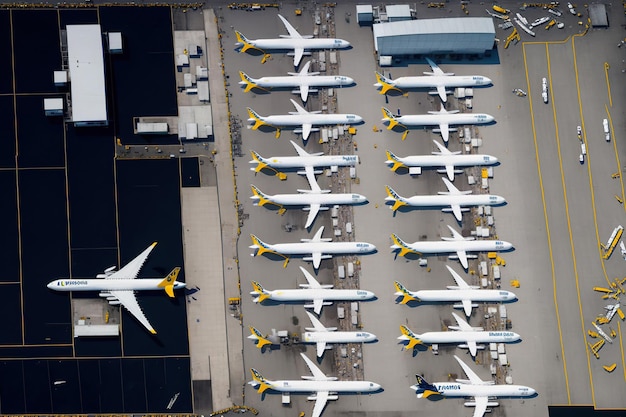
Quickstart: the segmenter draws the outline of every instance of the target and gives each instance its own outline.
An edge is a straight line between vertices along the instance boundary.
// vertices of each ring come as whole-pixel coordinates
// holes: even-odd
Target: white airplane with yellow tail
[[[253,380],[247,383],[257,389],[257,392],[261,394],[268,390],[283,393],[312,393],[306,399],[310,401],[315,401],[311,417],[320,417],[328,401],[338,399],[338,393],[372,393],[381,391],[381,386],[376,383],[368,381],[361,381],[339,380],[335,377],[328,377],[303,353],[300,354],[311,372],[312,376],[302,376],[302,380],[270,380],[263,377],[256,369],[252,368],[251,371]]]
[[[437,169],[437,172],[443,174],[445,173],[450,181],[454,181],[455,175],[464,172],[460,169],[456,169],[456,167],[483,166],[494,165],[498,163],[498,159],[494,156],[481,154],[463,154],[459,151],[452,152],[435,140],[433,141],[440,151],[432,152],[432,155],[419,155],[403,157],[396,156],[390,151],[386,150],[387,159],[386,163],[392,171],[396,172],[398,168],[428,167],[444,167],[444,169]]]
[[[342,39],[334,38],[315,38],[311,35],[302,35],[282,16],[279,13],[278,16],[288,31],[288,35],[282,35],[278,38],[258,39],[248,39],[240,31],[235,31],[237,39],[236,47],[240,47],[238,52],[242,53],[252,49],[265,53],[276,50],[281,51],[292,50],[288,55],[293,55],[294,59],[294,67],[298,67],[301,60],[304,55],[310,55],[310,50],[345,49],[351,46],[349,42]]]
[[[371,253],[376,251],[375,245],[365,242],[332,242],[332,238],[322,238],[324,226],[321,226],[312,239],[303,238],[300,243],[287,243],[269,244],[262,241],[251,233],[252,244],[249,248],[256,250],[251,256],[259,256],[265,253],[273,254],[281,257],[285,259],[283,266],[286,267],[291,255],[301,256],[304,261],[312,262],[315,270],[319,268],[321,261],[325,259],[330,259],[335,255],[340,255],[353,254],[358,255]]]
[[[301,133],[303,141],[307,141],[311,132],[320,131],[318,126],[341,125],[351,125],[363,123],[362,117],[354,114],[321,114],[321,111],[308,111],[292,99],[289,99],[297,111],[284,115],[277,115],[261,116],[248,106],[247,111],[249,116],[248,121],[249,122],[248,129],[257,130],[262,126],[268,126],[276,129],[275,137],[279,139],[282,128],[295,128],[293,133]]]
[[[398,281],[394,283],[396,290],[395,296],[402,297],[400,304],[406,304],[411,301],[438,302],[460,302],[460,304],[454,304],[453,308],[462,308],[467,318],[471,317],[472,309],[479,306],[475,302],[486,302],[493,303],[510,302],[517,299],[516,295],[512,292],[504,290],[482,289],[478,286],[471,286],[456,273],[450,266],[446,265],[446,267],[453,277],[457,286],[447,286],[447,290],[428,290],[410,291]]]
[[[387,124],[387,129],[391,130],[398,126],[405,129],[401,140],[405,140],[411,127],[437,126],[432,131],[441,133],[443,140],[447,143],[449,139],[449,132],[458,130],[453,126],[487,124],[496,120],[492,115],[481,113],[461,113],[457,110],[453,110],[447,111],[442,104],[440,111],[428,111],[429,114],[396,116],[385,107],[382,108],[383,116],[382,121]]]
[[[355,84],[354,79],[346,76],[338,75],[319,75],[319,72],[309,72],[311,61],[308,61],[299,73],[289,71],[288,76],[267,76],[256,79],[239,70],[239,74],[241,78],[240,85],[244,86],[244,92],[248,92],[254,89],[270,90],[275,89],[293,89],[292,94],[299,94],[303,102],[307,101],[309,93],[318,93],[317,87],[347,87]]]
[[[459,348],[467,348],[472,356],[476,356],[477,350],[485,348],[485,344],[492,343],[513,343],[520,340],[520,335],[516,333],[508,331],[486,331],[481,327],[472,327],[464,320],[459,316],[453,312],[452,314],[457,323],[457,326],[448,326],[449,331],[426,332],[421,334],[414,333],[406,325],[401,325],[400,328],[402,334],[398,339],[406,343],[404,347],[405,350],[412,350],[419,344],[457,344]]]
[[[432,398],[438,401],[442,397],[464,397],[473,398],[473,400],[464,402],[464,406],[469,407],[475,407],[473,417],[482,417],[487,411],[487,407],[494,407],[500,404],[492,398],[504,397],[505,398],[518,398],[533,397],[537,395],[536,390],[528,386],[503,384],[497,386],[494,381],[484,381],[467,365],[454,354],[454,357],[467,375],[468,379],[458,379],[454,382],[447,381],[441,382],[429,383],[420,375],[416,375],[417,383],[409,388],[417,393],[417,398]]]
[[[411,243],[407,243],[400,239],[396,234],[392,234],[391,237],[394,243],[391,247],[391,249],[399,251],[398,256],[404,256],[409,253],[418,254],[442,254],[453,253],[447,256],[450,259],[458,259],[466,270],[468,269],[468,259],[473,258],[477,258],[477,255],[471,255],[467,252],[489,252],[504,251],[512,249],[513,245],[509,242],[498,240],[477,240],[473,237],[464,237],[452,227],[447,225],[453,236],[451,237],[441,237],[442,241],[418,241]]]
[[[440,210],[446,212],[452,212],[458,221],[462,222],[462,212],[470,211],[468,207],[477,206],[492,206],[505,204],[506,200],[501,196],[486,194],[479,194],[473,195],[471,190],[465,191],[460,191],[447,178],[442,178],[448,190],[447,192],[438,192],[438,195],[418,195],[410,197],[403,197],[387,185],[386,188],[387,196],[385,201],[394,203],[389,207],[394,213],[402,206],[429,208],[445,207]]]
[[[323,173],[320,168],[331,167],[356,166],[359,160],[357,155],[325,155],[321,152],[317,153],[309,153],[299,146],[294,141],[290,141],[299,156],[273,156],[265,158],[255,151],[251,150],[253,160],[248,162],[257,166],[249,168],[253,171],[258,172],[266,168],[273,170],[282,178],[286,178],[286,174],[281,176],[278,174],[283,170],[299,169],[297,173],[306,176],[309,182],[315,181],[315,175]]]
[[[487,77],[478,75],[464,76],[455,76],[454,73],[446,73],[430,59],[426,58],[433,72],[424,72],[425,76],[407,76],[394,79],[386,77],[377,71],[376,74],[377,83],[373,85],[380,90],[380,94],[386,94],[390,91],[396,91],[404,95],[411,89],[433,88],[437,90],[428,93],[432,95],[438,94],[442,102],[446,103],[448,94],[454,93],[450,88],[463,87],[482,87],[492,85],[492,80]]]
[[[305,343],[312,343],[316,344],[317,358],[322,357],[325,350],[332,348],[326,344],[349,343],[362,343],[373,342],[378,339],[374,334],[362,331],[336,331],[337,327],[325,327],[311,312],[306,311],[314,327],[310,328],[305,328],[306,332],[303,333],[301,341]]]
[[[163,290],[171,298],[175,298],[174,291],[186,287],[185,283],[176,280],[181,268],[176,266],[165,278],[154,278],[136,279],[143,265],[151,252],[158,243],[154,242],[139,255],[119,270],[115,271],[116,265],[106,269],[103,274],[98,274],[95,279],[59,279],[51,282],[46,286],[51,290],[64,292],[77,291],[99,291],[99,296],[105,298],[112,305],[123,305],[151,334],[156,334],[155,330],[147,319],[136,298],[135,291],[154,290]]]
[[[304,268],[299,267],[307,280],[307,284],[300,284],[298,289],[286,289],[268,290],[256,281],[252,281],[253,291],[249,293],[254,296],[253,302],[257,303],[261,303],[266,300],[271,300],[277,302],[309,302],[312,304],[305,304],[304,308],[313,308],[314,312],[319,315],[324,305],[331,305],[333,301],[364,301],[373,299],[375,296],[374,292],[354,289],[333,289],[333,285],[328,284],[322,285]]]

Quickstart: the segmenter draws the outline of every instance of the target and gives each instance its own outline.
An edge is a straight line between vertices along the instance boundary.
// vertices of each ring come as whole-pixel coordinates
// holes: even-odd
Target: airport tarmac
[[[613,38],[619,39],[618,28],[591,31],[583,37],[568,37],[584,30],[572,16],[564,16],[567,26],[562,32],[541,30],[535,41],[498,49],[499,65],[440,64],[445,71],[489,76],[494,82],[494,87],[474,90],[474,111],[494,115],[497,124],[476,129],[484,144],[478,150],[501,159],[488,191],[506,197],[508,205],[494,209],[497,236],[514,244],[516,250],[502,255],[508,264],[503,270],[502,288],[515,291],[520,301],[506,306],[515,332],[522,334],[523,342],[506,347],[514,383],[532,386],[540,393],[535,399],[503,399],[493,412],[510,415],[548,415],[547,406],[595,404],[599,408],[623,408],[624,361],[620,342],[605,346],[598,361],[586,350],[587,328],[606,303],[590,288],[607,283],[601,276],[616,277],[622,260],[617,252],[604,264],[597,248],[619,222],[622,208],[611,195],[622,195],[620,179],[611,179],[610,174],[619,170],[617,142],[604,143],[600,128],[607,88],[604,76],[604,62],[617,69],[622,67]],[[360,182],[350,184],[351,191],[368,196],[369,205],[354,208],[354,239],[376,244],[378,253],[360,258],[360,287],[377,293],[378,300],[361,304],[363,330],[377,334],[379,342],[362,346],[364,379],[382,384],[384,392],[371,395],[344,396],[327,406],[327,412],[364,411],[376,415],[406,413],[467,413],[460,400],[436,402],[417,400],[409,389],[418,371],[430,380],[446,381],[449,374],[463,375],[450,353],[467,357],[461,349],[443,348],[437,358],[424,351],[414,357],[395,343],[402,323],[416,331],[437,330],[450,319],[451,306],[421,306],[413,308],[394,304],[393,279],[398,279],[411,289],[440,289],[453,283],[443,263],[461,271],[459,262],[429,257],[430,271],[391,253],[389,235],[394,231],[407,241],[448,237],[446,223],[459,228],[451,214],[431,211],[392,214],[384,205],[385,183],[402,193],[428,194],[443,190],[438,173],[426,172],[417,178],[391,173],[384,164],[386,148],[399,155],[424,154],[434,150],[431,140],[440,136],[427,131],[411,131],[404,142],[399,133],[383,130],[381,105],[408,115],[438,109],[438,98],[419,93],[385,99],[373,87],[376,64],[370,28],[357,26],[353,4],[341,4],[332,9],[337,37],[349,40],[355,48],[339,52],[338,74],[354,77],[358,86],[336,90],[338,112],[352,112],[366,119],[355,137],[361,162],[356,171]],[[306,214],[292,209],[282,216],[251,204],[247,187],[251,182],[267,193],[292,192],[307,185],[304,179],[292,173],[286,181],[249,171],[247,150],[253,149],[265,156],[294,154],[287,140],[302,140],[285,129],[277,141],[272,134],[241,129],[245,156],[235,160],[239,193],[247,215],[239,241],[244,323],[269,333],[271,329],[297,331],[309,323],[300,305],[260,306],[246,300],[250,279],[258,280],[269,289],[294,287],[303,281],[296,266],[308,264],[293,258],[285,269],[280,261],[248,257],[249,232],[270,243],[295,241],[309,235],[301,229]],[[264,25],[277,12],[273,9],[251,13],[223,9],[218,12],[223,31],[224,65],[229,80],[231,111],[245,123],[247,106],[264,115],[291,112],[290,93],[245,94],[237,87],[239,69],[254,76],[281,75],[292,70],[292,58],[278,53],[262,65],[259,58],[234,52],[234,28],[253,38],[274,37],[283,32],[277,18],[276,25]],[[249,343],[244,343],[244,364],[272,379],[289,379],[308,374],[294,347],[263,353]],[[267,395],[263,402],[250,386],[246,390],[246,404],[278,416],[312,409],[301,397],[292,396],[293,407],[280,407],[280,395]],[[591,139],[585,165],[578,163],[579,144],[574,131],[583,118]],[[312,33],[311,10],[296,18],[285,4],[280,12],[305,33]],[[384,68],[395,77],[428,71],[426,64]],[[461,16],[461,10],[446,13],[419,6],[418,17]],[[332,282],[332,261],[323,261],[318,277],[324,283]],[[541,78],[548,76],[551,85],[549,104],[541,101]],[[620,71],[610,71],[611,91],[623,91]],[[328,305],[321,316],[325,324],[331,325],[337,309]],[[333,376],[332,355],[326,353],[321,369]],[[311,231],[324,224],[330,234],[328,214],[319,215]],[[306,146],[307,151],[322,150],[313,134]],[[475,363],[472,368],[489,380],[489,368]],[[600,366],[615,361],[619,369],[608,375]],[[612,93],[613,109],[623,108],[622,98]],[[460,175],[454,184],[467,189],[467,175]],[[454,134],[448,146],[454,151],[462,148]],[[510,92],[517,87],[530,93],[521,99]],[[529,8],[525,15],[534,19],[543,13]],[[481,6],[470,7],[471,15],[483,15]],[[510,279],[520,279],[521,288],[511,289]],[[470,323],[476,326],[482,313],[475,311]],[[283,230],[286,225],[301,226],[290,232]],[[614,118],[613,132],[623,131]],[[487,355],[479,352],[479,360],[487,363]],[[465,216],[464,230],[473,227]],[[308,108],[318,109],[315,99]],[[305,348],[311,358],[315,350]],[[608,10],[616,15],[622,10]]]

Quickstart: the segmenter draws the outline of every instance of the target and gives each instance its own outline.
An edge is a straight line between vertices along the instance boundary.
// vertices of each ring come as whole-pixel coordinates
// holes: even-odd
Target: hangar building
[[[463,17],[459,18],[425,19],[399,21],[386,23],[378,23],[373,25],[374,42],[379,58],[383,56],[392,57],[423,55],[461,54],[474,54],[481,55],[492,49],[495,41],[495,28],[491,18]]]

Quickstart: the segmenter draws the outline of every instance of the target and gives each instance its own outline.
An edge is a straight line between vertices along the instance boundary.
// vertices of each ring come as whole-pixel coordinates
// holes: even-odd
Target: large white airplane
[[[440,132],[444,142],[448,143],[449,137],[449,132],[458,130],[450,126],[486,124],[492,122],[496,119],[489,114],[479,113],[461,113],[457,110],[447,111],[442,104],[440,111],[428,111],[429,114],[411,115],[398,116],[394,115],[386,108],[382,107],[383,117],[382,121],[387,124],[387,129],[390,130],[397,126],[402,126],[405,130],[401,140],[406,138],[410,127],[437,126],[432,132]]]
[[[409,350],[413,349],[419,344],[458,344],[458,348],[468,348],[473,358],[475,357],[478,349],[485,349],[485,344],[492,343],[512,343],[520,340],[520,336],[516,333],[508,331],[486,331],[481,327],[472,327],[463,319],[453,312],[452,314],[457,322],[457,326],[447,326],[451,331],[440,331],[417,334],[413,332],[405,325],[400,326],[402,335],[398,339],[406,342],[404,349]]]
[[[447,290],[428,290],[410,291],[397,281],[395,280],[396,296],[403,297],[399,304],[405,304],[411,301],[438,302],[460,302],[460,304],[454,304],[453,308],[462,308],[467,318],[471,317],[472,309],[478,306],[475,302],[508,302],[516,300],[517,296],[513,292],[502,290],[498,290],[482,289],[478,286],[469,286],[450,266],[445,265],[453,277],[457,285],[455,286],[447,286]]]
[[[429,94],[438,94],[444,104],[447,100],[447,94],[452,94],[453,90],[448,90],[449,88],[464,87],[478,87],[487,86],[492,84],[492,80],[486,77],[478,75],[464,76],[455,76],[454,73],[445,73],[431,60],[427,58],[426,59],[433,72],[424,72],[425,76],[410,76],[400,77],[394,80],[385,76],[378,72],[376,74],[377,83],[373,85],[380,90],[380,94],[387,94],[391,89],[406,95],[407,90],[419,88],[436,88],[435,92],[429,92]]]
[[[269,195],[265,194],[255,186],[251,185],[253,194],[250,198],[255,201],[254,205],[263,206],[267,204],[272,204],[281,208],[279,213],[284,213],[286,206],[302,206],[304,211],[309,211],[305,226],[307,230],[312,224],[320,210],[328,210],[328,206],[337,205],[352,205],[363,204],[367,202],[367,198],[363,195],[352,193],[345,193],[335,194],[328,190],[322,190],[314,177],[313,180],[309,181],[311,190],[299,189],[297,190],[299,194],[283,194]]]
[[[288,35],[282,35],[278,38],[258,39],[253,40],[246,38],[240,31],[235,31],[237,39],[236,46],[240,47],[239,52],[243,53],[250,49],[255,49],[264,53],[270,50],[294,50],[287,55],[294,55],[294,67],[298,67],[303,55],[310,55],[310,50],[341,49],[345,49],[350,47],[350,43],[342,39],[332,38],[315,38],[311,35],[300,35],[296,29],[282,16],[278,14],[279,17],[288,31]]]
[[[388,202],[394,202],[389,208],[395,212],[401,207],[405,206],[430,208],[431,207],[443,207],[442,212],[452,212],[458,221],[462,222],[462,212],[468,211],[471,206],[487,205],[491,206],[504,204],[507,201],[502,197],[497,195],[483,194],[471,195],[472,191],[459,191],[447,178],[442,178],[448,190],[447,192],[438,192],[438,195],[418,195],[410,197],[403,197],[390,187],[386,185],[387,197],[384,199]]]
[[[248,162],[257,166],[249,168],[257,173],[266,168],[273,170],[279,175],[280,170],[291,169],[303,169],[296,171],[300,174],[304,174],[310,182],[315,180],[315,174],[323,173],[320,168],[328,167],[351,166],[356,166],[359,160],[357,155],[323,155],[323,153],[309,153],[292,141],[290,142],[298,154],[298,156],[273,156],[265,158],[256,152],[251,150],[253,160]],[[284,174],[281,178],[287,178]]]
[[[455,175],[464,171],[455,169],[456,167],[483,166],[494,165],[498,163],[498,159],[493,156],[481,154],[463,154],[459,151],[452,152],[435,140],[433,141],[440,151],[436,152],[432,152],[432,155],[419,155],[403,157],[399,157],[387,150],[387,161],[384,162],[395,172],[400,167],[406,168],[419,167],[444,167],[444,169],[438,169],[437,173],[445,173],[450,181],[454,181]]]
[[[328,377],[303,353],[299,353],[307,365],[312,375],[313,376],[302,376],[303,380],[273,380],[265,379],[258,371],[253,368],[251,370],[253,380],[247,383],[254,387],[258,387],[257,392],[262,394],[268,389],[274,391],[285,393],[313,393],[306,399],[315,401],[312,414],[312,417],[320,417],[328,400],[338,400],[338,393],[351,392],[349,393],[376,392],[381,390],[381,386],[376,383],[368,381],[340,381],[335,377]]]
[[[150,253],[158,243],[155,242],[117,272],[115,266],[106,269],[103,274],[97,274],[95,279],[59,279],[46,284],[49,289],[57,291],[99,291],[99,296],[105,298],[113,305],[123,305],[152,335],[157,333],[150,323],[139,305],[134,291],[151,290],[164,290],[169,297],[174,298],[174,290],[184,288],[186,284],[176,281],[181,267],[174,268],[165,278],[149,279],[136,279],[138,274]]]
[[[249,107],[247,109],[249,116],[248,123],[249,121],[248,129],[256,130],[262,126],[269,126],[276,129],[275,138],[280,137],[281,128],[286,127],[300,127],[294,129],[294,133],[302,133],[302,137],[304,141],[308,140],[311,132],[319,131],[319,127],[313,126],[340,125],[347,125],[360,124],[363,120],[361,116],[350,114],[321,114],[321,111],[308,111],[301,106],[292,99],[289,99],[297,111],[284,115],[277,115],[261,116]]]
[[[468,265],[468,258],[477,258],[477,255],[469,255],[468,252],[486,252],[505,251],[513,248],[513,245],[509,242],[497,240],[477,240],[473,237],[464,237],[452,227],[448,225],[453,237],[441,237],[442,242],[436,241],[418,241],[411,243],[407,243],[402,240],[395,234],[391,235],[394,244],[390,248],[394,250],[399,250],[399,256],[404,256],[409,253],[422,254],[433,254],[456,253],[456,255],[449,255],[448,259],[458,259],[467,271]]]
[[[333,301],[362,301],[374,299],[375,294],[370,291],[351,289],[332,289],[333,285],[322,285],[304,268],[300,267],[307,281],[307,284],[300,284],[300,289],[288,289],[266,290],[257,281],[252,281],[253,290],[250,294],[254,296],[253,302],[257,303],[261,303],[266,300],[270,300],[278,302],[311,302],[311,304],[305,304],[304,308],[313,308],[314,312],[319,315],[324,305],[331,305]]]
[[[305,238],[299,243],[287,243],[269,244],[262,241],[251,233],[252,244],[249,248],[257,250],[250,256],[259,256],[265,253],[269,253],[285,258],[283,266],[286,267],[291,255],[303,256],[302,260],[312,262],[315,270],[319,268],[320,264],[323,259],[331,259],[334,255],[357,254],[366,254],[376,251],[375,245],[365,242],[332,242],[332,238],[321,238],[325,226],[321,226],[312,239]]]
[[[362,343],[373,342],[377,340],[376,334],[360,331],[356,332],[352,331],[336,331],[337,327],[326,327],[310,312],[306,311],[314,327],[312,328],[305,328],[307,331],[302,334],[301,341],[305,343],[312,343],[316,344],[317,358],[322,357],[325,350],[331,348],[326,344],[345,343]]]
[[[487,410],[487,407],[494,407],[500,404],[496,401],[491,400],[492,398],[505,397],[511,398],[528,397],[532,397],[536,395],[536,390],[528,386],[516,385],[495,385],[495,381],[484,381],[467,365],[459,358],[455,354],[455,358],[462,368],[469,379],[457,379],[456,382],[441,382],[429,383],[420,375],[416,375],[417,383],[409,387],[416,392],[418,398],[427,398],[432,396],[436,399],[442,397],[473,397],[473,401],[467,401],[463,404],[468,407],[475,407],[473,417],[482,417]]]
[[[278,88],[282,89],[293,88],[292,93],[299,94],[303,102],[306,102],[309,93],[318,93],[317,87],[345,87],[355,85],[354,79],[346,76],[338,75],[319,75],[319,72],[308,72],[312,61],[308,61],[299,73],[289,72],[287,76],[267,76],[256,79],[251,77],[242,71],[239,72],[241,78],[240,85],[245,86],[244,92],[248,92],[256,88],[267,90]]]

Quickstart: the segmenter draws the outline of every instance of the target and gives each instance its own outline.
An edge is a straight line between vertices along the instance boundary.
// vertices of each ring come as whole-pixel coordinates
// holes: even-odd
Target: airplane
[[[481,327],[472,327],[463,319],[453,312],[452,314],[457,322],[457,326],[447,326],[451,331],[441,332],[441,331],[418,334],[411,331],[407,326],[401,325],[400,327],[402,335],[397,339],[408,342],[403,349],[408,350],[412,349],[418,344],[438,344],[453,343],[458,344],[458,347],[469,349],[471,356],[475,357],[478,349],[484,349],[486,345],[480,345],[477,343],[512,343],[520,340],[520,335],[516,333],[508,331],[486,331]]]
[[[289,243],[267,244],[251,233],[252,244],[249,248],[257,250],[250,256],[259,256],[265,253],[275,254],[284,258],[283,267],[286,267],[289,260],[289,255],[304,255],[302,260],[312,262],[315,270],[319,268],[320,264],[323,259],[330,259],[333,255],[356,254],[366,254],[376,251],[375,245],[364,242],[334,242],[329,238],[321,238],[325,226],[321,226],[312,239],[303,238],[300,243]]]
[[[395,234],[391,235],[394,244],[390,248],[394,250],[399,250],[399,256],[404,256],[408,253],[422,254],[423,253],[433,254],[450,253],[456,253],[456,255],[449,255],[448,259],[458,259],[466,270],[468,269],[468,258],[477,258],[477,255],[468,255],[467,252],[485,252],[505,251],[513,248],[513,245],[509,242],[497,240],[477,240],[473,237],[464,237],[452,227],[448,225],[453,237],[442,237],[443,242],[433,241],[418,241],[410,244],[403,241]]]
[[[242,53],[250,49],[254,49],[262,52],[265,54],[267,50],[294,50],[287,55],[294,55],[294,67],[298,67],[301,60],[304,55],[310,55],[310,50],[341,49],[345,49],[351,46],[349,42],[342,39],[332,38],[315,38],[311,35],[300,35],[296,29],[282,16],[279,13],[278,16],[283,23],[288,32],[288,35],[282,35],[278,38],[260,39],[253,40],[246,38],[240,31],[235,31],[237,39],[236,47],[240,47],[239,52]]]
[[[425,167],[439,167],[443,165],[444,169],[438,169],[437,173],[446,173],[449,180],[454,181],[455,175],[464,171],[455,169],[456,167],[479,166],[483,166],[494,165],[498,163],[498,159],[494,156],[479,154],[463,154],[459,151],[452,152],[435,140],[433,141],[440,151],[436,152],[432,152],[432,155],[419,155],[403,157],[399,157],[387,150],[387,161],[385,161],[392,171],[396,172],[398,168]]]
[[[313,304],[305,304],[304,308],[313,308],[314,312],[319,315],[324,305],[331,305],[333,301],[362,301],[374,299],[375,294],[370,291],[351,289],[332,289],[333,285],[321,285],[305,268],[299,267],[306,279],[308,284],[300,284],[300,289],[288,289],[266,290],[257,281],[252,281],[253,291],[249,293],[254,296],[253,302],[257,303],[261,303],[266,300],[270,300],[278,302],[291,302],[302,301],[306,302],[310,301]]]
[[[351,86],[355,84],[355,80],[347,76],[335,75],[330,76],[326,75],[319,75],[319,72],[308,72],[312,61],[308,61],[299,73],[289,72],[289,76],[267,76],[256,79],[251,77],[242,71],[238,71],[241,78],[240,85],[245,86],[244,92],[248,92],[255,88],[259,88],[265,90],[277,88],[294,88],[291,93],[300,94],[302,101],[306,103],[309,93],[315,93],[319,91],[314,87],[338,87]]]
[[[375,71],[377,82],[374,86],[380,89],[380,94],[387,94],[390,90],[394,90],[406,95],[406,90],[418,88],[436,88],[435,92],[429,92],[430,95],[438,94],[442,102],[447,102],[447,95],[453,93],[447,88],[466,87],[478,87],[492,85],[492,80],[486,77],[477,75],[465,76],[455,76],[454,73],[445,73],[431,59],[427,58],[426,59],[433,72],[424,72],[425,76],[410,76],[400,77],[394,80],[385,76]]]
[[[252,326],[248,326],[251,333],[247,338],[251,339],[256,341],[256,347],[260,349],[264,348],[265,346],[269,346],[279,344],[277,341],[272,341],[272,336],[268,335],[264,336],[259,330]]]
[[[248,122],[250,123],[246,128],[256,130],[262,126],[270,126],[276,128],[275,138],[280,138],[281,128],[300,126],[300,128],[294,129],[294,133],[302,133],[303,141],[307,141],[311,132],[319,131],[319,128],[313,126],[338,125],[348,125],[359,124],[363,122],[362,117],[354,114],[321,114],[321,111],[308,111],[301,106],[292,99],[289,99],[297,111],[284,115],[277,115],[261,116],[252,109],[248,107],[247,109],[249,116]]]
[[[469,379],[456,379],[456,382],[441,382],[429,383],[420,375],[416,375],[417,383],[409,387],[416,392],[418,398],[427,398],[431,396],[435,398],[442,397],[473,397],[473,401],[467,401],[463,404],[468,407],[476,407],[474,411],[473,417],[482,417],[487,411],[487,407],[494,407],[500,404],[496,401],[491,400],[492,398],[505,397],[509,398],[532,397],[536,395],[536,390],[528,386],[503,384],[497,386],[494,381],[484,381],[467,365],[457,356],[453,355],[462,368]]]
[[[363,204],[367,202],[367,198],[363,195],[351,193],[334,194],[327,190],[322,190],[316,180],[310,183],[312,190],[298,189],[299,194],[283,194],[267,195],[255,186],[251,185],[253,194],[250,198],[255,201],[254,205],[261,206],[268,204],[272,204],[281,208],[279,213],[284,213],[286,206],[304,206],[302,210],[309,211],[305,226],[306,230],[311,226],[317,215],[320,210],[328,210],[328,206],[337,205],[350,205]]]
[[[301,341],[305,343],[315,343],[317,355],[318,358],[322,357],[325,350],[332,348],[325,345],[335,343],[364,343],[376,341],[377,339],[376,335],[366,332],[360,331],[356,332],[348,331],[336,331],[337,327],[332,327],[326,328],[314,315],[307,311],[306,312],[314,327],[312,328],[305,328],[306,332],[304,332]]]
[[[356,166],[359,160],[357,155],[323,155],[323,153],[309,153],[299,146],[294,141],[290,141],[299,156],[273,156],[265,158],[256,152],[251,150],[253,160],[248,163],[257,165],[249,169],[258,173],[265,168],[272,169],[278,173],[282,169],[296,169],[303,168],[303,170],[298,170],[297,174],[304,174],[310,182],[315,180],[315,174],[321,174],[322,170],[318,168],[327,167],[352,166]]]
[[[387,185],[386,187],[387,195],[385,201],[394,203],[389,208],[395,213],[401,206],[422,207],[437,207],[446,206],[441,210],[444,212],[452,212],[458,221],[462,222],[462,212],[469,211],[468,206],[491,205],[500,205],[507,202],[503,197],[496,195],[484,194],[470,195],[472,190],[464,191],[460,191],[446,178],[442,178],[448,190],[447,192],[438,192],[438,195],[418,195],[410,197],[402,197],[397,192]]]
[[[116,272],[116,265],[106,269],[103,274],[97,274],[95,279],[59,279],[46,284],[49,289],[57,291],[99,291],[99,296],[106,298],[111,305],[123,305],[152,335],[157,333],[150,323],[139,305],[134,291],[151,290],[164,290],[169,297],[174,298],[174,290],[184,288],[187,284],[176,281],[181,267],[174,268],[165,278],[149,279],[136,279],[147,258],[158,242],[154,242],[139,255]]]
[[[306,399],[315,401],[311,417],[320,417],[328,400],[338,400],[338,393],[350,392],[351,393],[376,392],[381,390],[381,386],[376,383],[368,381],[349,381],[343,380],[339,381],[336,377],[328,377],[303,353],[300,354],[313,376],[301,376],[304,381],[298,380],[270,380],[265,378],[255,369],[251,367],[251,372],[253,380],[247,383],[256,388],[258,393],[262,395],[267,389],[283,393],[314,393]]]
[[[445,265],[453,277],[457,285],[455,286],[447,286],[447,290],[428,290],[410,291],[397,281],[395,280],[396,296],[403,297],[399,304],[405,304],[411,301],[438,302],[460,302],[460,304],[454,304],[453,308],[461,308],[464,310],[466,317],[470,318],[473,308],[479,306],[474,302],[508,302],[516,300],[517,296],[513,292],[502,290],[497,290],[481,289],[477,286],[469,286],[450,266]]]
[[[386,107],[382,107],[383,117],[382,121],[388,124],[387,129],[390,130],[397,126],[402,126],[405,130],[402,137],[403,141],[409,133],[409,127],[430,126],[439,126],[433,129],[433,132],[440,132],[445,143],[449,141],[449,132],[458,130],[450,126],[485,124],[493,122],[496,119],[490,115],[482,113],[461,113],[457,110],[447,111],[442,104],[440,111],[429,111],[428,114],[395,116]]]

